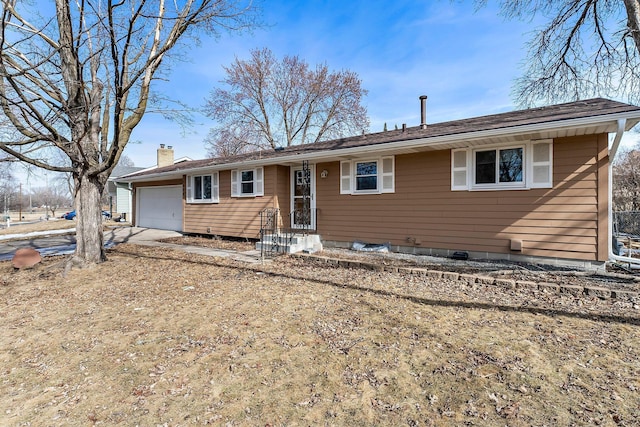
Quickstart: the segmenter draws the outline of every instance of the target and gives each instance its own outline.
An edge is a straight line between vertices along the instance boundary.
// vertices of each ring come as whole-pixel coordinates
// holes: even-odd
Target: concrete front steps
[[[275,247],[277,248],[277,252],[291,254],[301,252],[313,253],[322,251],[323,247],[319,235],[315,234],[310,234],[306,235],[300,234],[288,234],[284,233],[276,236],[272,235],[265,235],[262,240],[256,243],[256,249],[260,251],[264,248],[266,252],[270,252]]]

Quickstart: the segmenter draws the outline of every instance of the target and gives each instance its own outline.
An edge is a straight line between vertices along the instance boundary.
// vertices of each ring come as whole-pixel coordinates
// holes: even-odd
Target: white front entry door
[[[311,230],[316,230],[316,213],[315,190],[315,170],[313,165],[309,165],[309,175],[305,178],[302,166],[291,168],[291,206],[293,207],[291,217],[291,227],[300,229],[305,228]],[[305,190],[307,194],[305,198]]]

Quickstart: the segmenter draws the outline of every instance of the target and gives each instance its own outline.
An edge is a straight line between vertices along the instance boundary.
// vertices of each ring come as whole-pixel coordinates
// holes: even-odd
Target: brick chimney
[[[174,164],[174,151],[171,145],[165,148],[165,144],[160,144],[160,148],[157,149],[157,167],[162,167],[172,165]]]

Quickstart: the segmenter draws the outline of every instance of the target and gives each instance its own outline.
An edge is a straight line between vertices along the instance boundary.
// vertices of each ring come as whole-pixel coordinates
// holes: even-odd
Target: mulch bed
[[[317,254],[322,258],[346,261],[341,265],[371,269],[410,269],[415,268],[492,278],[504,281],[545,283],[586,288],[603,288],[619,291],[638,293],[640,289],[640,275],[628,271],[613,265],[607,267],[606,271],[590,272],[549,265],[488,260],[475,260],[463,261],[427,256],[422,256],[394,253],[361,252],[344,249],[331,248]],[[255,249],[255,241],[244,239],[234,239],[210,236],[186,235],[180,237],[165,239],[162,242],[244,252]],[[580,292],[573,288],[571,292]]]
[[[161,242],[182,245],[197,246],[216,249],[231,250],[241,252],[249,251],[255,249],[255,242],[247,239],[237,239],[223,238],[212,236],[185,235],[183,236],[160,240]]]

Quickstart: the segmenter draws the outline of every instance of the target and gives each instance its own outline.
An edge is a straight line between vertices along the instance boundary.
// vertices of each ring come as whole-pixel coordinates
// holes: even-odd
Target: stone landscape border
[[[476,274],[468,274],[414,267],[387,266],[364,261],[349,259],[342,259],[312,254],[299,254],[294,255],[302,259],[319,262],[339,267],[364,269],[373,271],[410,274],[435,279],[441,279],[464,282],[470,285],[476,283],[486,285],[493,285],[513,289],[539,290],[559,294],[568,294],[578,297],[583,296],[596,297],[600,299],[615,299],[633,301],[639,297],[640,293],[634,291],[610,289],[605,287],[573,285],[558,283],[529,281],[497,278]]]

